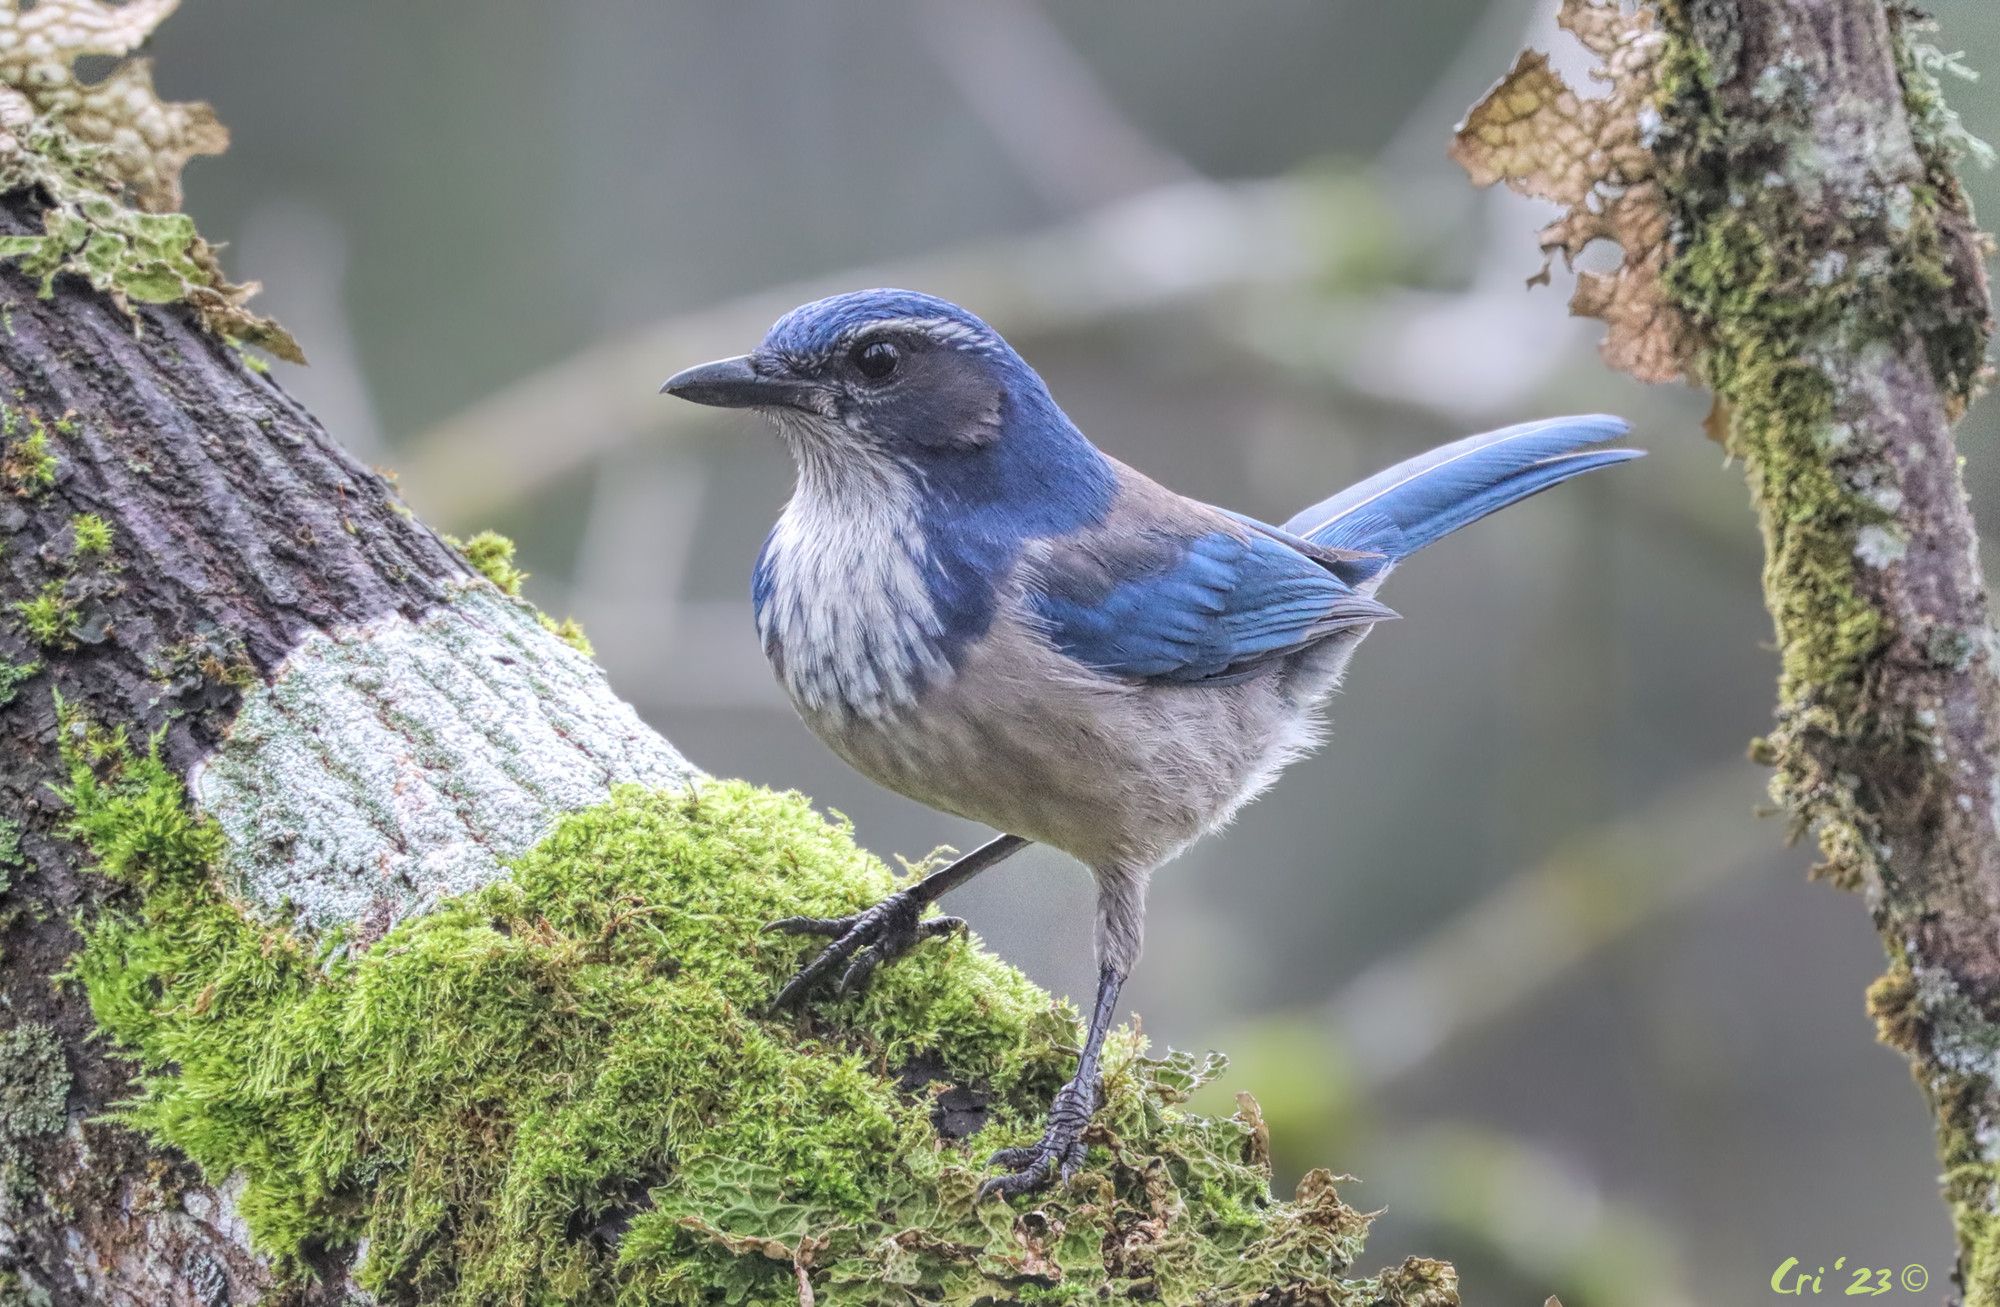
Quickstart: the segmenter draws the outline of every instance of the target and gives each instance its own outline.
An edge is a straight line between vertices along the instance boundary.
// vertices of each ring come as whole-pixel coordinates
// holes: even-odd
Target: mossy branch
[[[1880,0],[1658,0],[1630,13],[1613,0],[1566,0],[1561,21],[1604,57],[1611,101],[1580,102],[1532,55],[1469,116],[1456,148],[1479,181],[1501,180],[1576,207],[1543,235],[1545,248],[1571,256],[1594,238],[1624,243],[1625,267],[1581,284],[1572,308],[1608,321],[1607,356],[1652,380],[1684,375],[1714,392],[1710,431],[1742,463],[1767,546],[1764,587],[1782,658],[1776,726],[1752,751],[1775,768],[1772,790],[1799,831],[1817,834],[1826,879],[1862,892],[1889,954],[1889,972],[1868,994],[1884,1040],[1907,1055],[1935,1113],[1960,1252],[1957,1274],[1967,1307],[2000,1305],[2000,683],[1986,594],[1951,429],[1986,379],[1991,324],[1984,264],[1992,246],[1974,225],[1954,168],[1981,150],[1950,112],[1934,75],[1944,67],[1913,8]]]

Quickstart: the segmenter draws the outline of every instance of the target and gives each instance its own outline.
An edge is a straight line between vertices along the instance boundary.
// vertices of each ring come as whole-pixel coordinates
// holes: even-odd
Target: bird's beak
[[[796,378],[759,372],[746,354],[699,365],[675,374],[660,387],[660,392],[703,405],[731,408],[758,408],[780,406],[811,408],[807,398],[812,386]]]

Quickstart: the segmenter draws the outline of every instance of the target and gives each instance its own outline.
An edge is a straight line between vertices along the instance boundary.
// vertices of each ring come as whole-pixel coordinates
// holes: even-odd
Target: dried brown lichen
[[[1480,186],[1502,181],[1520,193],[1567,205],[1567,211],[1539,234],[1545,256],[1563,255],[1566,266],[1597,240],[1614,241],[1625,251],[1621,267],[1610,273],[1580,272],[1569,307],[1574,314],[1601,319],[1609,328],[1601,349],[1607,363],[1649,382],[1682,377],[1692,350],[1692,332],[1661,287],[1661,275],[1670,255],[1667,218],[1649,139],[1657,124],[1658,63],[1664,42],[1648,9],[1626,14],[1615,0],[1564,0],[1558,21],[1603,61],[1592,77],[1610,88],[1600,99],[1580,95],[1551,70],[1542,52],[1524,50],[1509,73],[1471,109],[1455,135],[1450,152]],[[1547,262],[1534,281],[1547,281]]]
[[[0,236],[0,258],[12,258],[48,292],[58,274],[79,275],[121,304],[186,302],[208,328],[231,340],[257,345],[284,359],[304,361],[290,333],[245,306],[256,284],[233,284],[223,277],[213,250],[179,212],[181,171],[194,155],[222,153],[229,135],[206,104],[162,101],[153,85],[149,61],[126,59],[95,83],[82,80],[74,65],[84,57],[124,58],[178,5],[178,0],[137,0],[118,6],[95,0],[41,0],[24,10],[18,0],[0,0],[0,190],[35,188],[49,196],[42,234]]]
[[[124,61],[99,82],[85,83],[75,74],[74,61],[85,56],[122,58],[142,44],[164,18],[176,9],[180,0],[137,0],[114,6],[95,0],[40,0],[25,12],[16,0],[0,0],[0,81],[28,115],[59,123],[78,142],[102,147],[105,169],[119,179],[136,206],[156,213],[180,207],[180,170],[196,154],[220,154],[228,146],[228,134],[206,103],[164,102],[153,87],[150,60]]]

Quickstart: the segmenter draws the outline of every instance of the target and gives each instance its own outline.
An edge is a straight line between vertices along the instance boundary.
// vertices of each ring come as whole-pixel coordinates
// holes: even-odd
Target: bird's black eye
[[[853,365],[863,378],[873,382],[880,382],[889,378],[898,367],[900,356],[899,351],[893,343],[885,340],[875,340],[858,346],[852,356]]]

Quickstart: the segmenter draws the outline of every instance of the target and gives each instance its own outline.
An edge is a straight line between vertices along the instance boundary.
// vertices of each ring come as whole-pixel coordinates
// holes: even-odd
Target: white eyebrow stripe
[[[1514,439],[1540,434],[1564,419],[1550,419],[1510,431],[1495,434],[1494,438],[1465,450],[1451,457],[1422,468],[1345,508],[1306,530],[1294,533],[1309,538],[1391,492],[1474,454],[1481,453]],[[1584,451],[1572,451],[1526,465],[1533,466]]]
[[[939,316],[874,319],[859,325],[846,333],[846,338],[851,339],[870,332],[903,330],[925,335],[940,341],[949,341],[989,349],[993,343],[990,336],[954,319]]]

